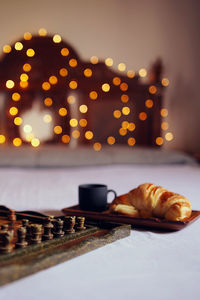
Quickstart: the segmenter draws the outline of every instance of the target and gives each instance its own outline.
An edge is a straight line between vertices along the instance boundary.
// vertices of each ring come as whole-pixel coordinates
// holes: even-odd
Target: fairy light
[[[49,107],[53,104],[53,100],[49,97],[48,97],[44,99],[44,102],[45,106]]]
[[[59,115],[63,117],[67,115],[67,109],[63,107],[59,109]]]
[[[72,67],[76,67],[77,65],[78,64],[76,59],[73,58],[69,60],[69,65]]]
[[[160,112],[161,116],[163,117],[167,117],[168,115],[168,110],[164,108],[162,108]]]
[[[75,96],[71,95],[67,97],[67,101],[69,104],[73,104],[77,101],[76,100]]]
[[[135,76],[135,72],[133,70],[129,70],[127,73],[127,77],[132,78],[136,77]]]
[[[51,87],[50,83],[48,82],[43,82],[42,85],[42,89],[46,91],[50,89]]]
[[[66,77],[68,74],[68,70],[65,68],[61,68],[59,71],[60,76],[62,77]]]
[[[69,123],[71,127],[75,127],[79,124],[78,123],[77,119],[73,118],[71,119],[70,119]]]
[[[113,66],[113,59],[109,57],[105,59],[105,64],[110,67]]]
[[[89,94],[90,99],[92,100],[96,100],[98,96],[97,92],[95,91],[91,91]]]
[[[139,118],[141,121],[145,121],[147,118],[147,114],[144,112],[140,112],[139,114]]]
[[[61,134],[62,132],[62,127],[58,125],[54,127],[54,133],[57,134]]]
[[[109,92],[110,90],[110,85],[108,83],[104,83],[102,86],[102,90],[105,92]]]
[[[84,76],[87,77],[91,77],[92,75],[92,70],[90,68],[86,68],[84,71]]]
[[[86,131],[85,134],[85,138],[89,140],[91,140],[93,137],[93,132],[91,131]]]
[[[120,84],[120,90],[123,91],[127,91],[128,89],[128,84],[124,82]]]
[[[28,133],[27,135],[26,133],[25,139],[26,137],[26,141],[31,142],[34,137],[35,139],[35,137],[33,133]]]
[[[145,102],[145,106],[148,108],[152,108],[153,106],[153,101],[151,99],[147,99]]]
[[[80,137],[80,133],[79,130],[73,130],[72,132],[72,136],[74,139],[78,139]]]
[[[121,111],[117,110],[116,109],[113,113],[113,116],[117,119],[119,119],[121,116]]]
[[[53,42],[56,43],[60,43],[62,40],[61,36],[57,34],[56,33],[53,37]]]
[[[129,100],[129,96],[126,94],[122,94],[121,96],[121,100],[123,103],[127,103]]]
[[[120,85],[121,81],[122,80],[118,77],[114,77],[113,80],[112,80],[114,85],[116,86]]]
[[[26,72],[29,72],[31,69],[31,65],[29,63],[25,63],[23,66],[23,70]]]
[[[126,65],[124,63],[120,63],[119,65],[118,63],[118,70],[121,71],[125,71],[126,69]]]
[[[139,76],[142,77],[146,77],[147,75],[147,70],[145,68],[141,68],[139,71]]]
[[[14,48],[18,51],[22,50],[23,48],[23,44],[20,42],[16,42]]]
[[[29,32],[25,32],[24,35],[24,39],[27,40],[31,40],[32,38],[32,34]]]
[[[125,115],[129,115],[130,113],[130,108],[126,106],[122,108],[122,113]]]
[[[18,108],[13,106],[13,108],[12,106],[9,110],[10,115],[13,116],[17,115],[18,113]]]
[[[31,133],[32,131],[32,126],[28,124],[26,124],[25,126],[24,124],[23,131],[26,133]]]
[[[29,77],[26,73],[22,73],[20,76],[20,80],[24,82],[28,81]]]
[[[68,144],[70,141],[70,136],[68,135],[63,135],[61,139],[64,144]]]
[[[79,108],[79,110],[81,113],[85,113],[89,110],[88,109],[87,105],[83,105],[85,104],[81,105]]]
[[[121,136],[125,136],[127,134],[127,130],[123,128],[121,128],[119,129],[119,133]]]
[[[156,139],[156,143],[159,147],[160,146],[162,145],[164,141],[162,137],[157,137]]]
[[[87,125],[87,120],[85,119],[80,119],[79,121],[79,125],[82,127],[86,127]]]
[[[8,89],[12,89],[15,85],[14,81],[12,80],[7,80],[6,82],[6,86]]]
[[[168,141],[172,141],[173,139],[174,138],[172,133],[171,132],[167,132],[165,135],[165,139]]]
[[[4,135],[0,134],[0,144],[4,144],[6,140],[6,137]]]
[[[128,121],[124,121],[121,123],[121,127],[125,129],[128,129],[129,125],[129,122]]]
[[[52,75],[54,76],[50,76],[49,79],[50,84],[54,85],[57,84],[58,80],[56,76]]]
[[[17,102],[18,101],[21,99],[21,95],[18,93],[16,92],[12,94],[12,100]]]
[[[73,80],[71,82],[70,80],[69,87],[72,89],[76,89],[78,85],[77,81]]]
[[[47,34],[47,30],[44,28],[40,28],[38,32],[39,35],[42,36],[46,36]]]
[[[90,58],[90,62],[93,64],[97,64],[99,60],[97,56],[93,56]]]
[[[46,123],[50,123],[52,120],[52,116],[49,114],[45,114],[43,117],[43,121]]]
[[[60,52],[61,52],[61,55],[66,57],[67,56],[69,55],[69,50],[66,48],[62,48]]]
[[[169,85],[169,79],[168,78],[164,78],[161,80],[161,84],[166,87]]]
[[[18,126],[20,126],[21,125],[23,121],[21,117],[15,117],[14,120],[14,124]]]
[[[20,87],[23,88],[27,88],[28,86],[28,81],[20,81]]]
[[[3,48],[3,52],[5,53],[9,53],[13,50],[12,49],[10,45],[4,45]]]
[[[22,140],[21,139],[17,137],[18,138],[14,138],[13,141],[13,145],[16,147],[20,147],[22,143]]]
[[[115,138],[113,136],[109,136],[107,139],[107,143],[110,145],[114,145],[115,143]]]
[[[157,90],[156,86],[152,85],[149,87],[149,93],[152,94],[156,94]]]
[[[136,141],[134,137],[130,137],[127,142],[128,142],[129,147],[130,146],[134,146],[136,143]]]
[[[33,57],[35,55],[35,51],[31,48],[29,48],[28,50],[27,48],[26,55],[29,57]]]
[[[136,127],[135,123],[131,122],[130,121],[128,128],[128,130],[132,132],[133,131],[134,131]]]
[[[31,141],[31,145],[34,147],[38,147],[40,144],[40,140],[37,138],[33,138]]]
[[[93,144],[93,149],[96,151],[100,151],[102,147],[101,143],[97,142]]]
[[[162,122],[161,125],[162,130],[164,130],[164,131],[168,129],[169,127],[169,126],[168,122]]]

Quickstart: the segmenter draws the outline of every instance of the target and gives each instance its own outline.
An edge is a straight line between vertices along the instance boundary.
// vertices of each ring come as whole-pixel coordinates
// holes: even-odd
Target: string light
[[[63,117],[67,115],[67,109],[63,107],[59,109],[59,115]]]
[[[134,78],[135,74],[136,73],[132,70],[130,70],[127,72],[127,76],[130,78]]]
[[[13,141],[13,145],[16,147],[20,147],[22,143],[22,140],[19,138],[14,138]]]
[[[80,119],[79,121],[79,125],[82,127],[86,127],[87,125],[87,120],[85,119]]]
[[[139,114],[139,118],[141,121],[145,121],[147,118],[147,114],[144,112],[140,112]]]
[[[121,96],[121,100],[123,103],[127,103],[129,100],[129,96],[126,94],[122,94]]]
[[[43,121],[46,123],[50,123],[52,120],[52,118],[50,114],[45,114],[43,118]]]
[[[146,77],[147,75],[147,70],[145,68],[141,68],[139,71],[139,76],[142,77]]]
[[[120,85],[121,81],[122,80],[118,77],[114,77],[113,80],[113,84],[117,86]]]
[[[92,75],[92,70],[90,68],[86,68],[84,71],[84,76],[87,77],[91,77]]]
[[[1,134],[0,135],[0,144],[4,144],[6,140],[5,136]]]
[[[46,36],[47,34],[47,30],[44,28],[40,28],[38,32],[39,35],[42,36]]]
[[[72,89],[76,89],[78,85],[77,81],[73,80],[71,82],[70,80],[69,87]]]
[[[123,128],[121,128],[119,129],[119,133],[121,136],[125,136],[127,134],[127,130]]]
[[[93,144],[93,149],[96,151],[100,151],[102,147],[101,143],[96,142],[96,143]]]
[[[67,97],[67,102],[70,104],[74,104],[76,100],[75,96],[71,95]]]
[[[121,127],[125,129],[128,129],[129,125],[129,122],[128,121],[124,121],[121,123]]]
[[[68,75],[68,70],[65,68],[61,68],[59,71],[60,76],[65,77]]]
[[[131,122],[130,121],[128,128],[128,130],[132,132],[133,131],[134,131],[136,127],[135,123]]]
[[[19,51],[23,49],[23,44],[20,42],[16,42],[14,47],[15,47],[16,50]]]
[[[113,116],[117,119],[119,119],[121,116],[121,112],[119,110],[115,110],[113,113]]]
[[[128,89],[128,84],[124,82],[120,84],[120,89],[123,91],[127,91]]]
[[[20,80],[24,82],[28,80],[29,78],[29,77],[26,73],[22,73],[20,76]]]
[[[161,82],[163,86],[167,87],[169,84],[169,79],[167,78],[163,78]]]
[[[50,84],[54,85],[57,84],[58,80],[56,76],[50,76],[49,79]]]
[[[164,142],[162,137],[157,137],[156,140],[156,144],[159,146],[161,146],[163,143]]]
[[[64,56],[68,56],[69,54],[69,50],[66,48],[62,48],[61,51],[61,55]]]
[[[80,133],[79,130],[73,130],[72,132],[72,136],[74,139],[78,139],[80,137]]]
[[[98,96],[97,92],[95,91],[91,91],[89,94],[90,99],[92,100],[96,100]]]
[[[145,106],[148,108],[152,108],[153,106],[153,101],[151,99],[147,99],[145,102]]]
[[[32,38],[32,34],[29,32],[25,32],[24,35],[24,39],[27,40],[31,40]]]
[[[77,65],[78,64],[76,59],[73,58],[69,60],[69,65],[72,67],[76,67]]]
[[[157,88],[153,85],[152,84],[149,88],[149,93],[152,94],[156,94],[157,90]]]
[[[16,92],[12,94],[12,100],[17,102],[18,101],[21,99],[21,95],[18,93]]]
[[[63,143],[68,144],[70,141],[70,136],[68,135],[63,135],[61,139]]]
[[[23,70],[26,72],[29,72],[31,69],[31,65],[27,63],[26,62],[23,66]]]
[[[168,122],[162,122],[161,125],[162,130],[166,130],[170,127],[169,126]]]
[[[32,131],[32,126],[28,124],[26,124],[23,128],[24,132],[27,133],[31,133]]]
[[[6,86],[8,89],[12,89],[15,85],[14,81],[12,80],[7,80],[6,82]]]
[[[136,142],[135,138],[131,137],[128,139],[128,144],[129,146],[133,146],[137,143]]]
[[[31,145],[34,147],[38,147],[40,144],[40,140],[37,138],[33,138],[31,141]]]
[[[91,140],[93,137],[93,132],[91,131],[86,131],[85,134],[85,138],[89,140]]]
[[[53,37],[53,42],[56,43],[60,43],[62,40],[61,36],[57,34],[56,33]]]
[[[85,104],[81,105],[79,108],[79,110],[81,113],[85,113],[89,110],[88,109],[87,105],[83,105]]]
[[[173,139],[173,134],[170,132],[169,132],[165,134],[165,139],[168,141],[172,141]]]
[[[102,90],[105,92],[109,92],[110,90],[110,85],[108,83],[104,83],[102,86]]]
[[[20,87],[23,88],[27,88],[28,86],[28,81],[20,81]]]
[[[93,64],[97,64],[98,62],[99,61],[97,56],[93,56],[90,58],[90,62]]]
[[[46,91],[50,89],[51,87],[50,83],[48,82],[43,82],[42,85],[42,89]]]
[[[44,99],[44,104],[49,107],[53,104],[53,102],[51,98],[48,97]]]
[[[33,57],[35,55],[35,51],[31,48],[30,48],[26,51],[26,55],[29,57]]]
[[[126,69],[126,65],[124,63],[120,63],[119,65],[118,63],[118,70],[121,71],[125,71]]]
[[[9,53],[13,50],[12,49],[10,45],[4,45],[3,48],[3,52],[5,53]]]
[[[10,115],[13,116],[17,115],[18,113],[18,108],[16,107],[11,107],[9,110]]]
[[[79,124],[78,123],[77,119],[73,118],[71,119],[70,119],[69,123],[71,127],[75,127]]]
[[[110,67],[113,65],[113,59],[109,57],[110,58],[106,58],[105,60],[105,64]]]
[[[168,115],[168,110],[164,108],[162,108],[160,112],[161,116],[163,117],[167,117]]]
[[[21,125],[23,121],[21,117],[15,117],[14,122],[15,125],[20,126]]]
[[[109,136],[107,139],[107,143],[110,145],[114,145],[115,143],[115,138],[113,136]]]
[[[61,134],[62,132],[62,127],[58,125],[54,127],[54,133],[57,134]]]
[[[122,108],[122,113],[125,115],[129,115],[130,113],[130,108],[125,106],[125,107]]]

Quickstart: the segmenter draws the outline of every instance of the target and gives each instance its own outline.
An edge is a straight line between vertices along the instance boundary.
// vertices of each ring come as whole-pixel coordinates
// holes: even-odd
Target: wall
[[[70,42],[78,51],[81,57],[86,60],[96,54],[99,58],[104,59],[109,56],[113,58],[116,65],[121,62],[126,63],[128,69],[138,70],[142,67],[148,67],[158,56],[163,59],[165,66],[165,74],[170,80],[170,85],[166,94],[165,103],[169,110],[169,117],[170,129],[176,138],[171,142],[167,143],[166,147],[194,151],[200,151],[199,129],[200,121],[199,115],[200,111],[199,90],[199,55],[200,51],[198,29],[199,25],[198,14],[200,10],[200,1],[190,0],[123,0],[100,0],[71,1],[59,0],[55,1],[21,0],[0,1],[0,47],[7,43],[11,43],[22,37],[25,31],[36,33],[39,28],[44,27],[51,33],[60,33],[65,40]]]

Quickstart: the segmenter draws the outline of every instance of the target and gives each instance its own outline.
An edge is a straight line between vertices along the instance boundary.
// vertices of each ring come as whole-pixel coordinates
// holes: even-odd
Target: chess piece
[[[17,235],[18,239],[15,245],[17,249],[18,248],[23,248],[27,247],[28,243],[26,240],[26,234],[27,232],[26,227],[19,227],[17,230]]]
[[[75,232],[74,228],[75,224],[75,216],[65,216],[64,221],[64,230],[66,234],[70,234]]]
[[[31,243],[33,244],[37,244],[41,243],[42,237],[42,225],[40,224],[32,224],[31,227]]]
[[[8,253],[12,252],[14,247],[13,242],[14,234],[14,230],[9,231],[3,230],[1,230],[0,233],[0,252],[3,253]]]
[[[63,227],[64,223],[60,218],[56,220],[55,219],[54,225],[55,223],[54,228],[54,233],[55,237],[63,237],[64,235]]]
[[[86,217],[77,217],[77,220],[76,229],[79,231],[85,230],[87,228],[84,226],[85,218]]]
[[[22,227],[27,227],[29,224],[29,220],[27,219],[23,219],[22,222]]]
[[[53,237],[52,230],[54,226],[53,225],[51,221],[52,220],[51,217],[47,217],[46,221],[45,219],[44,227],[43,240],[49,240],[53,239]]]
[[[15,210],[11,209],[10,208],[9,215],[9,219],[11,222],[15,222],[16,221],[16,217]]]

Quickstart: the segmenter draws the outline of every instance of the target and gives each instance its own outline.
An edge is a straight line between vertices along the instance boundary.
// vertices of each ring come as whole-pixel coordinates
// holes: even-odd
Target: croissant
[[[127,215],[137,217],[154,217],[165,218],[166,220],[177,221],[182,221],[190,217],[192,212],[192,207],[190,201],[185,197],[175,193],[171,192],[164,188],[160,186],[155,186],[154,184],[150,184],[146,183],[139,186],[128,193],[123,195],[116,198],[111,205],[110,210],[113,212],[124,213]]]

